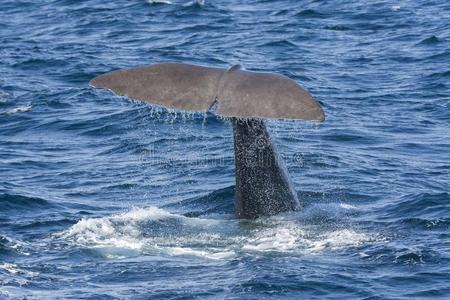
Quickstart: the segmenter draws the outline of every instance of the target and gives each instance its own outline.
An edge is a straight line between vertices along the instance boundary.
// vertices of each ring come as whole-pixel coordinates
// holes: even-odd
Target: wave
[[[426,76],[426,78],[433,79],[442,79],[450,77],[450,71],[444,71],[440,72],[435,72]]]
[[[422,264],[437,263],[439,264],[446,260],[446,252],[436,251],[428,244],[424,244],[418,240],[415,245],[408,245],[402,242],[401,237],[389,238],[385,235],[380,237],[380,240],[385,239],[383,243],[374,247],[366,248],[359,252],[360,257],[365,260],[374,260],[380,263],[384,263],[390,265],[393,263],[403,265],[411,265]]]
[[[4,263],[0,263],[0,270],[2,269],[6,271],[11,274],[15,275],[22,274],[28,276],[36,276],[39,274],[36,272],[34,272],[26,270],[19,268],[17,264],[2,262]]]
[[[2,103],[7,102],[9,95],[10,94],[4,91],[0,90],[0,103]]]
[[[23,241],[6,236],[4,236],[0,235],[0,257],[5,254],[5,257],[10,257],[16,254],[29,256],[31,252],[31,249],[29,244]]]
[[[40,274],[37,272],[29,270],[25,267],[20,266],[16,263],[2,262],[0,260],[0,285],[5,286],[11,285],[16,286],[25,286],[34,281]],[[8,296],[8,292],[4,291],[6,294],[0,289],[0,298],[3,299],[2,296]]]
[[[446,218],[450,212],[450,194],[445,192],[441,193],[427,193],[409,194],[401,197],[399,202],[387,205],[382,208],[384,218],[411,218],[434,219]]]
[[[125,213],[102,218],[83,219],[64,232],[54,235],[58,238],[62,238],[73,243],[78,246],[96,249],[107,258],[118,258],[137,255],[143,253],[156,253],[162,250],[167,253],[181,253],[181,251],[172,251],[174,247],[179,247],[180,243],[192,243],[198,240],[206,241],[216,237],[198,230],[205,229],[216,224],[221,221],[195,218],[188,218],[180,215],[176,215],[162,209],[154,207],[148,208],[137,208]],[[182,230],[188,236],[182,237],[176,237]],[[187,252],[192,248],[184,247]]]
[[[294,14],[297,16],[305,18],[325,18],[326,16],[326,15],[315,10],[311,9],[306,9]]]
[[[195,1],[190,1],[182,5],[186,7],[197,6],[201,7],[201,6],[205,5],[205,0],[193,0]],[[156,4],[154,5],[163,4],[174,4],[174,1],[168,0],[147,0],[144,2],[151,4]]]
[[[181,11],[188,11],[192,9],[194,10],[199,9],[201,9],[205,4],[205,0],[200,0],[186,1],[182,2],[174,0],[145,0],[146,3],[152,5],[152,6],[167,5],[172,5],[181,7]]]
[[[35,230],[41,228],[45,228],[45,230],[49,230],[51,228],[63,228],[69,225],[72,225],[76,222],[71,219],[65,218],[59,218],[61,219],[49,220],[34,220],[30,222],[27,222],[22,225],[17,225],[16,227],[17,229],[26,230]]]
[[[433,35],[429,37],[424,39],[417,44],[418,45],[435,45],[441,42],[441,40],[437,37],[434,35]]]
[[[352,30],[354,29],[350,26],[352,25],[335,24],[337,25],[328,25],[324,27],[325,29],[337,31],[347,31]]]
[[[31,103],[27,104],[10,109],[5,112],[4,113],[9,115],[18,113],[22,113],[30,111],[32,108],[33,107]]]
[[[188,2],[183,6],[188,7],[200,8],[204,6],[206,1],[204,0],[193,0]]]
[[[299,46],[296,44],[286,39],[282,39],[284,40],[278,40],[274,41],[266,42],[259,46],[262,46],[260,47],[281,48],[296,48]]]
[[[446,229],[450,228],[450,218],[436,218],[432,219],[420,218],[404,218],[406,219],[402,219],[401,223],[406,224],[409,226],[418,227],[419,229],[428,230],[435,230]]]
[[[168,0],[146,0],[147,3],[152,4],[173,4],[173,2]]]
[[[170,209],[180,213],[187,217],[200,217],[200,216],[223,213],[234,214],[234,209],[233,200],[235,192],[235,186],[230,186],[225,188],[219,189],[205,195],[195,197],[169,204],[163,207],[165,209]]]
[[[10,194],[0,194],[0,210],[4,211],[9,210],[20,210],[34,208],[47,208],[53,205],[49,202],[41,198],[33,197],[29,197],[20,195]]]

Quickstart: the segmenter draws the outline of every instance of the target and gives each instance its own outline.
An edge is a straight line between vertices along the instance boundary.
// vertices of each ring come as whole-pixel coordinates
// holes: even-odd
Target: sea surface
[[[1,0],[0,5],[0,299],[450,299],[450,5],[448,1],[380,1],[216,0],[194,1],[97,0],[75,1]],[[287,121],[268,121],[268,125],[281,155],[285,160],[302,203],[301,211],[250,221],[234,219],[234,170],[232,136],[229,120],[211,114],[176,112],[115,96],[107,91],[89,88],[89,79],[111,70],[168,61],[223,67],[238,64],[249,70],[277,72],[289,76],[315,96],[327,113],[323,124]]]

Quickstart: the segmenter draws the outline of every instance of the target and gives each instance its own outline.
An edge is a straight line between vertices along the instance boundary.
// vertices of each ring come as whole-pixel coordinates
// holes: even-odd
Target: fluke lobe
[[[227,69],[208,67],[179,63],[162,63],[124,70],[113,71],[90,80],[91,87],[108,89],[119,95],[170,108],[191,111],[207,111],[214,106],[216,114],[230,118],[233,127],[236,175],[236,195],[235,199],[236,217],[252,219],[262,216],[268,216],[287,211],[295,210],[299,205],[296,193],[282,159],[277,153],[262,118],[291,119],[323,122],[324,113],[319,103],[307,92],[286,76],[270,73],[263,73],[246,71],[237,66]]]

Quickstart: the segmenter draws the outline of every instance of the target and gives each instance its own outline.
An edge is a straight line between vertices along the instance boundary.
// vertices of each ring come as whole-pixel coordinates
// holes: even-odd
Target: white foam
[[[0,263],[0,269],[2,269],[14,275],[25,275],[29,277],[34,277],[39,275],[39,273],[26,270],[19,268],[16,264],[10,263]]]
[[[2,263],[4,264],[0,264],[0,268],[5,270],[12,274],[16,274],[18,273],[17,266],[18,265],[7,263]]]
[[[146,0],[147,3],[152,4],[172,4],[172,2],[168,0]]]
[[[341,248],[345,248],[358,246],[374,239],[369,235],[364,233],[360,233],[355,231],[351,229],[343,229],[326,233],[322,235],[316,240],[310,243],[308,251],[313,252],[317,252],[321,251],[325,249],[330,249],[335,250]]]
[[[272,228],[265,229],[258,231],[255,236],[247,239],[242,247],[243,250],[254,251],[277,251],[284,252],[292,250],[297,248],[301,239],[302,239],[304,235],[304,231],[298,226],[291,222]]]
[[[134,209],[126,213],[103,218],[85,219],[81,220],[66,231],[59,235],[60,236],[74,241],[81,246],[89,246],[102,248],[109,247],[123,248],[135,250],[141,250],[145,243],[145,239],[140,238],[141,233],[137,223],[150,220],[156,221],[172,216],[169,212],[163,210],[155,207],[151,207],[146,209],[142,208]]]
[[[14,239],[10,237],[6,236],[2,236],[8,241],[8,245],[7,246],[12,249],[13,249],[23,255],[29,256],[31,254],[28,250],[30,246],[27,243],[20,240]]]
[[[340,203],[340,207],[344,209],[351,210],[355,210],[356,208],[355,206],[348,204],[344,203]]]
[[[171,236],[145,236],[143,230],[140,226],[149,222],[156,222],[166,220],[173,220],[182,227],[204,230],[210,226],[220,223],[220,221],[197,218],[188,218],[183,216],[172,214],[162,209],[154,207],[147,208],[135,208],[128,212],[107,217],[88,219],[83,219],[64,232],[56,235],[56,237],[65,239],[80,247],[92,248],[97,250],[107,258],[124,258],[138,255],[143,252],[147,253],[160,252],[166,252],[172,255],[180,254],[185,255],[190,252],[194,255],[213,258],[220,257],[222,254],[214,252],[196,252],[187,246],[184,254],[182,251],[173,251],[172,244],[183,245],[189,245],[200,241],[207,242],[221,238],[216,234],[198,234],[189,236],[177,235],[183,233],[173,232]],[[164,222],[156,224],[152,224],[149,226],[165,226]]]
[[[7,111],[6,110],[6,114],[13,114],[26,112],[30,110],[31,110],[32,106],[30,103],[28,104],[11,109]]]
[[[183,6],[185,7],[189,7],[193,5],[195,5],[204,6],[205,4],[205,0],[193,0],[195,1],[190,1],[184,4]]]
[[[335,250],[343,248],[355,247],[367,242],[376,241],[375,237],[369,234],[357,231],[353,229],[333,229],[325,231],[319,227],[311,226],[312,227],[304,226],[291,221],[287,222],[280,222],[273,228],[265,228],[259,231],[252,237],[243,238],[242,245],[242,250],[256,252],[277,252],[281,253],[296,252],[304,254],[312,254],[322,252],[328,250]]]
[[[70,242],[76,247],[94,249],[107,258],[118,259],[143,255],[149,255],[190,256],[216,260],[229,259],[243,253],[254,254],[266,252],[312,254],[325,251],[358,246],[364,243],[376,240],[374,236],[352,229],[325,228],[319,224],[313,225],[306,225],[295,219],[298,215],[284,215],[252,221],[250,230],[243,230],[238,220],[219,220],[196,218],[189,218],[181,215],[177,215],[156,207],[136,208],[124,213],[101,218],[83,219],[57,236]],[[336,209],[341,210],[353,209],[354,206],[345,205],[325,206],[320,208],[334,215]]]
[[[346,203],[318,203],[310,206],[301,212],[302,218],[307,219],[331,219],[340,220],[344,218],[348,215],[352,213],[358,209],[354,206]]]
[[[186,255],[191,256],[195,256],[205,258],[218,260],[230,258],[235,256],[235,252],[233,251],[222,251],[212,248],[208,249],[207,251],[205,250],[197,250],[192,248],[186,247],[169,247],[165,249],[169,254],[178,256],[179,255],[185,256]]]
[[[155,207],[151,207],[147,208],[135,208],[128,212],[123,214],[119,214],[113,217],[117,220],[137,222],[139,221],[152,220],[160,220],[168,217],[175,216],[169,212],[159,208]]]

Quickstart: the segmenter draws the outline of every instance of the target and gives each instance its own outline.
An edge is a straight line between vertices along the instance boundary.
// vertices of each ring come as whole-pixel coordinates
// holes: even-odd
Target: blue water
[[[204,299],[303,299],[412,299],[448,299],[450,295],[450,4],[446,1],[326,1],[210,0],[202,1],[174,0],[170,3],[151,3],[143,0],[89,1],[61,0],[46,1],[2,0],[0,4],[0,299],[86,299]],[[270,129],[291,174],[304,208],[300,211],[254,221],[238,221],[233,218],[234,172],[231,130],[228,121],[211,115],[178,113],[147,105],[87,87],[90,79],[110,70],[166,61],[176,61],[223,67],[238,63],[251,70],[273,71],[289,76],[310,91],[322,103],[328,119],[321,125],[287,121],[269,121]]]

